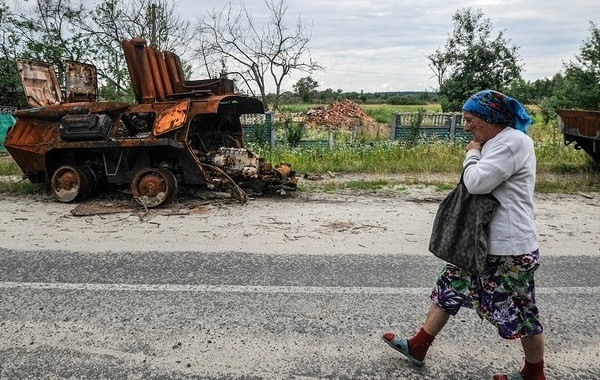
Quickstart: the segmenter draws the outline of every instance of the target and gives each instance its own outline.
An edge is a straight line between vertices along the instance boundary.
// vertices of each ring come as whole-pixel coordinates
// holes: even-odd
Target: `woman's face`
[[[502,128],[488,122],[468,112],[463,111],[463,118],[465,122],[464,130],[468,132],[473,134],[473,141],[477,142],[483,145],[484,144],[502,130]]]

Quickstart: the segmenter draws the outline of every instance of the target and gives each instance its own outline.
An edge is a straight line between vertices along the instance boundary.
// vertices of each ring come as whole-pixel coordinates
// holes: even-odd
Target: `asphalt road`
[[[494,372],[519,369],[522,359],[519,343],[500,339],[492,326],[479,320],[472,310],[464,310],[452,319],[431,348],[425,367],[418,369],[382,342],[380,335],[389,328],[408,335],[418,328],[427,310],[429,289],[441,265],[434,257],[360,254],[330,255],[265,255],[219,252],[78,253],[54,251],[0,251],[0,379],[410,379],[489,379]],[[549,379],[600,379],[600,307],[599,276],[600,258],[591,256],[545,257],[537,276],[538,298],[547,337],[547,374]]]

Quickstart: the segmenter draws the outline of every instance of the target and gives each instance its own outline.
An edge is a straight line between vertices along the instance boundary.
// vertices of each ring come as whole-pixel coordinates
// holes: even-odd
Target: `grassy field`
[[[389,124],[393,114],[395,113],[408,112],[416,112],[424,109],[427,112],[441,112],[441,106],[438,104],[431,104],[418,106],[414,105],[393,105],[381,104],[383,105],[375,104],[360,105],[365,112],[379,123]]]
[[[299,148],[277,146],[273,149],[262,147],[252,147],[272,163],[289,162],[298,173],[325,173],[330,172],[387,174],[400,173],[416,173],[420,174],[451,173],[458,175],[462,168],[465,142],[453,143],[442,141],[392,142],[382,134],[386,140],[375,141],[363,140],[353,145],[346,134],[339,142],[336,135],[336,145],[335,149]],[[538,177],[538,191],[554,192],[600,191],[600,170],[586,153],[571,146],[565,146],[562,134],[558,131],[554,122],[544,124],[536,106],[527,106],[535,120],[528,132],[535,144]],[[393,112],[415,112],[422,109],[428,112],[440,112],[441,108],[438,103],[424,106],[361,105],[365,112],[382,124],[389,125]],[[297,105],[285,111],[302,112],[311,105]],[[323,139],[322,132],[308,132]],[[380,187],[382,183],[372,184],[375,188]]]

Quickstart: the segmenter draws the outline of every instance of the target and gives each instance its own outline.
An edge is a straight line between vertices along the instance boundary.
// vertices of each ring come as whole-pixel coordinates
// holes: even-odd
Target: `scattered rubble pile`
[[[327,106],[321,106],[310,109],[306,112],[307,119],[309,124],[320,127],[331,127],[348,130],[354,130],[362,127],[376,124],[375,120],[366,114],[357,103],[347,99],[339,102],[334,102]]]

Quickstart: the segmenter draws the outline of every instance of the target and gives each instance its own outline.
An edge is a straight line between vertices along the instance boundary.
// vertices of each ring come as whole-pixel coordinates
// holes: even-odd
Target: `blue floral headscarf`
[[[512,127],[526,133],[527,129],[532,122],[532,118],[528,114],[522,105],[516,100],[497,91],[491,90],[483,90],[471,96],[463,105],[462,110],[471,113],[480,118],[490,123]]]

